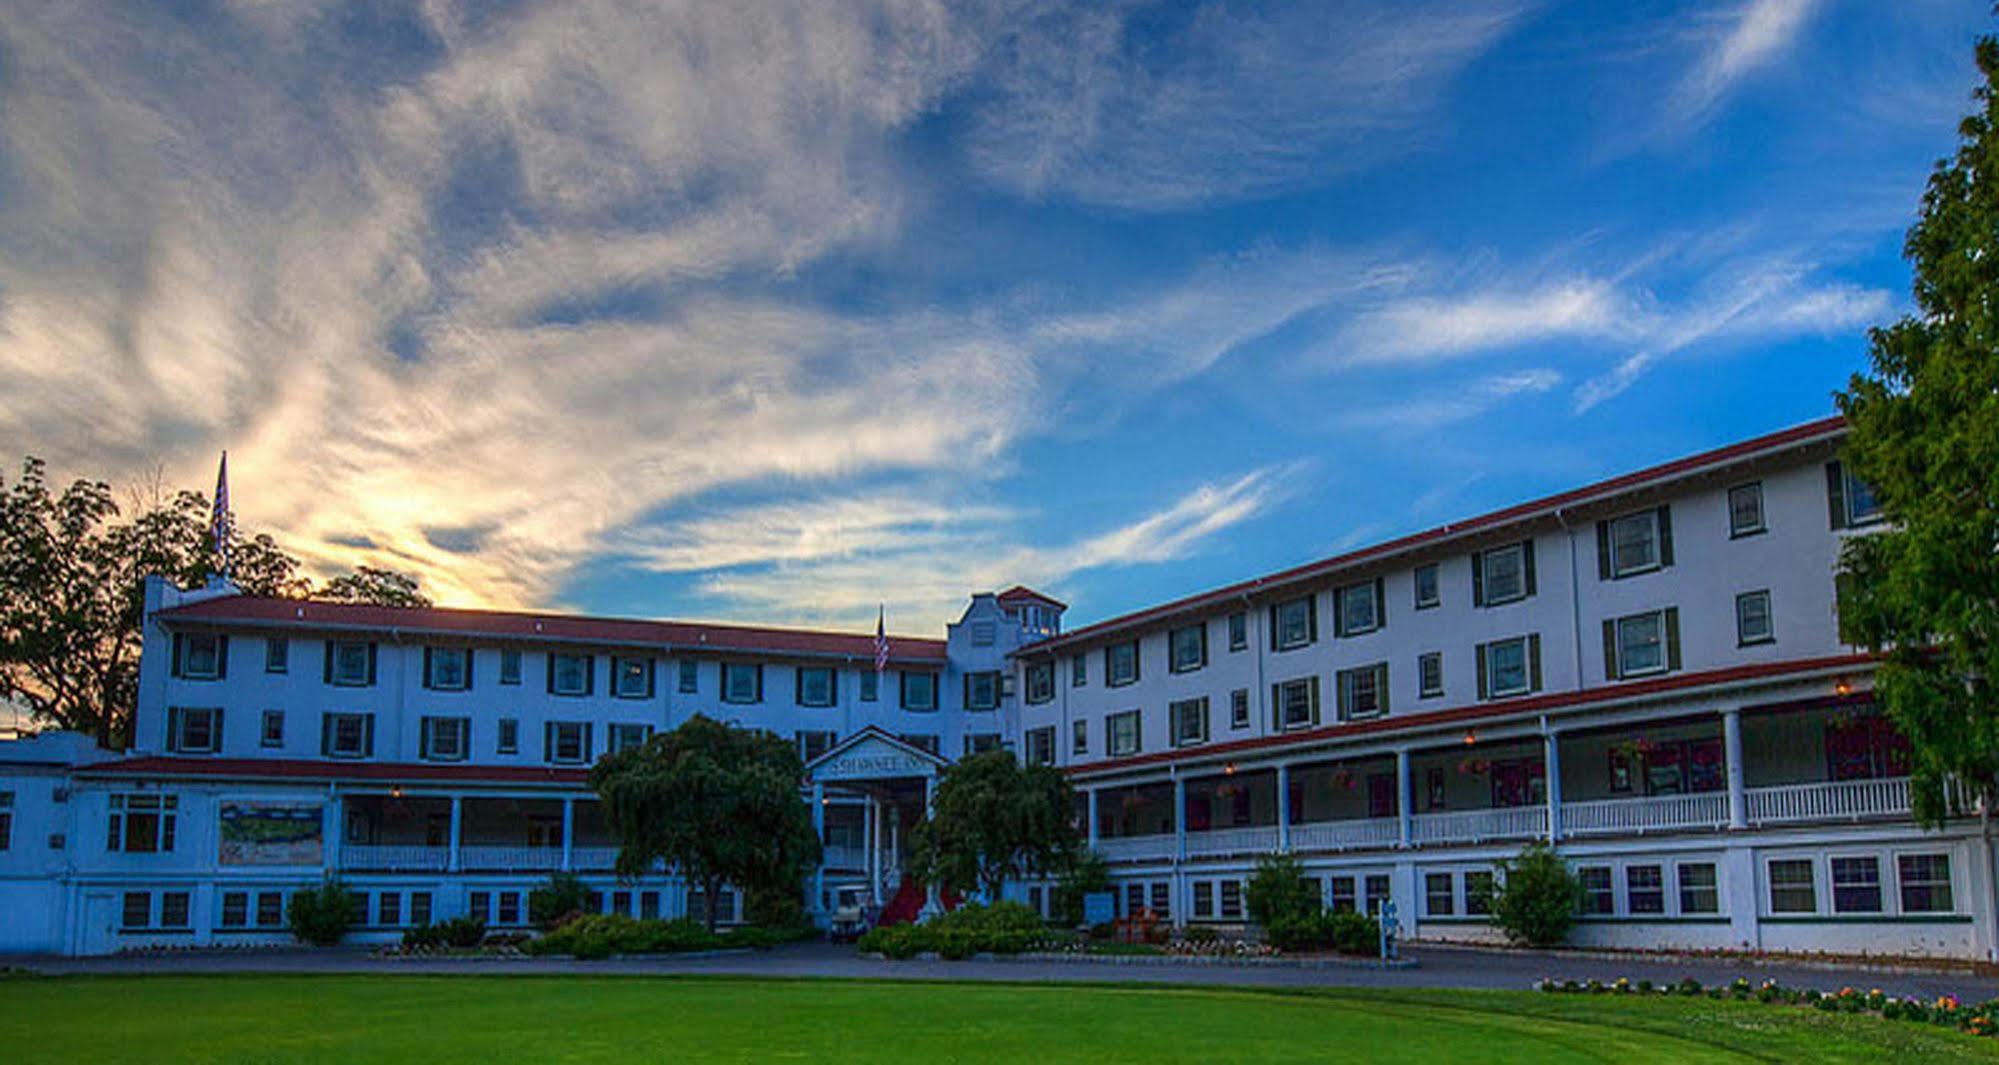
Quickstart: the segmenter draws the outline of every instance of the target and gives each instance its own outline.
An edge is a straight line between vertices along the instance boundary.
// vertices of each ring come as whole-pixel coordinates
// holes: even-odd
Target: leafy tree
[[[58,493],[48,485],[45,464],[30,456],[13,485],[0,484],[0,697],[23,704],[35,721],[93,735],[106,747],[123,746],[136,700],[144,576],[159,574],[186,588],[205,584],[221,567],[213,542],[208,501],[196,491],[167,492],[157,480],[131,494],[122,508],[108,483],[80,479]],[[232,537],[230,577],[247,595],[305,597],[313,590],[296,562],[266,534]],[[396,582],[369,580],[358,587],[385,595],[400,588]]]
[[[1066,868],[1080,845],[1074,819],[1075,796],[1066,778],[1051,765],[1022,766],[1010,751],[996,750],[969,757],[944,768],[937,783],[931,816],[911,833],[912,868],[925,881],[953,891],[982,890],[989,900],[996,900],[1006,879],[1041,875]]]
[[[625,876],[641,875],[658,860],[671,864],[712,903],[726,883],[753,895],[782,891],[796,895],[820,856],[820,844],[800,792],[805,772],[794,745],[767,732],[741,729],[698,715],[675,729],[655,736],[649,743],[606,756],[590,771],[590,784],[601,798],[608,825],[622,843],[616,869]],[[717,908],[711,904],[706,915],[710,932],[716,927]]]
[[[1051,908],[1057,923],[1071,927],[1082,925],[1085,915],[1085,897],[1091,894],[1110,890],[1111,884],[1108,864],[1101,854],[1086,848],[1079,848],[1060,875],[1052,893]]]
[[[1842,459],[1872,490],[1890,523],[1878,533],[1850,538],[1842,551],[1839,612],[1843,639],[1881,654],[1874,685],[1882,707],[1913,745],[1916,815],[1932,826],[1944,818],[1946,778],[1992,800],[1999,766],[1999,520],[1999,42],[1989,35],[1977,43],[1974,56],[1985,81],[1975,90],[1976,111],[1962,120],[1957,155],[1937,163],[1903,250],[1914,269],[1915,314],[1871,332],[1871,373],[1856,374],[1837,401],[1851,428]]]
[[[1245,902],[1249,917],[1256,924],[1267,929],[1284,922],[1309,917],[1318,912],[1322,904],[1313,881],[1305,879],[1303,863],[1295,856],[1288,854],[1269,854],[1259,858],[1246,890]]]
[[[1538,947],[1555,945],[1563,941],[1572,927],[1582,900],[1582,885],[1565,861],[1543,842],[1528,845],[1518,856],[1501,864],[1501,880],[1490,900],[1495,923],[1514,941]]]
[[[351,574],[334,578],[311,598],[328,601],[372,603],[378,605],[404,607],[422,607],[430,605],[430,600],[420,592],[417,579],[410,575],[363,565]]]

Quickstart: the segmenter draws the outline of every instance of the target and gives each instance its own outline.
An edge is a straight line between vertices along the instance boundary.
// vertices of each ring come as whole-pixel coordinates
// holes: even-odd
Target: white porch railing
[[[1752,824],[1765,824],[1907,816],[1910,811],[1909,778],[1878,779],[1789,785],[1749,789],[1746,793],[1748,822]]]
[[[561,867],[562,851],[560,847],[498,846],[462,846],[460,853],[460,868],[474,870],[539,871],[557,870]]]
[[[1187,836],[1187,849],[1190,856],[1214,856],[1244,854],[1267,854],[1278,850],[1279,830],[1275,825],[1268,826],[1189,832]]]
[[[1337,850],[1390,847],[1399,843],[1399,826],[1396,817],[1388,817],[1294,824],[1289,832],[1292,850],[1301,851]]]
[[[1418,844],[1435,843],[1478,842],[1489,840],[1528,838],[1547,833],[1546,809],[1544,805],[1417,815],[1412,817],[1412,841]]]
[[[598,871],[610,870],[614,867],[620,848],[613,846],[575,846],[572,853],[572,868],[577,870]]]
[[[1575,802],[1561,804],[1562,827],[1565,835],[1640,834],[1648,832],[1689,829],[1718,829],[1726,826],[1728,819],[1728,799],[1726,791]]]
[[[1167,860],[1174,858],[1177,850],[1176,837],[1170,833],[1157,835],[1099,838],[1094,847],[1108,862],[1129,861]]]
[[[341,848],[339,861],[344,869],[363,871],[398,872],[410,871],[441,872],[449,867],[449,848],[419,845],[380,845],[348,844]]]

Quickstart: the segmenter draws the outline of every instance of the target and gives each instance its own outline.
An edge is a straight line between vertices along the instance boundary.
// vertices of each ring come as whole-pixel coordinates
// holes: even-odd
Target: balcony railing
[[[1192,832],[1187,833],[1187,847],[1189,855],[1214,856],[1245,854],[1266,854],[1278,850],[1279,830],[1275,825]]]
[[[620,849],[615,846],[586,846],[578,845],[573,848],[572,857],[572,868],[577,870],[598,871],[606,871],[614,868]]]
[[[1393,847],[1399,842],[1399,823],[1395,817],[1295,823],[1290,830],[1291,848],[1302,851],[1329,851]]]
[[[1418,815],[1412,817],[1412,842],[1419,844],[1442,843],[1475,843],[1490,840],[1521,839],[1546,834],[1547,808],[1543,805]]]
[[[1801,784],[1749,789],[1746,793],[1748,823],[1755,825],[1819,821],[1858,820],[1906,816],[1910,810],[1909,778],[1878,779]]]
[[[1587,801],[1561,804],[1561,817],[1564,834],[1577,836],[1590,835],[1638,834],[1668,830],[1719,829],[1728,824],[1728,797],[1726,792],[1702,792],[1690,794]]]
[[[1099,838],[1094,847],[1107,861],[1132,861],[1166,860],[1174,858],[1177,852],[1176,836],[1171,834]]]
[[[371,845],[349,844],[342,847],[339,861],[343,868],[360,871],[397,872],[442,872],[449,867],[449,848],[440,846],[410,845]]]
[[[470,870],[517,871],[548,871],[560,869],[562,861],[562,847],[467,845],[460,849],[460,868]]]

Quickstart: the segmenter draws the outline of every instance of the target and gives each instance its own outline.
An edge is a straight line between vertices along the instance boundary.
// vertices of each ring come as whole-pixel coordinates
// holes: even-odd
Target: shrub
[[[1108,865],[1100,854],[1089,850],[1081,850],[1071,861],[1052,890],[1051,906],[1055,921],[1065,927],[1074,928],[1082,924],[1085,918],[1084,903],[1086,895],[1110,890]]]
[[[293,895],[287,909],[287,921],[292,934],[300,941],[322,947],[337,944],[344,936],[356,917],[357,898],[338,878],[327,877],[318,887],[299,891]]]
[[[1267,929],[1278,923],[1312,917],[1320,911],[1320,900],[1313,882],[1306,880],[1302,863],[1294,855],[1272,854],[1259,858],[1255,870],[1248,883],[1245,898],[1248,915],[1252,922]]]
[[[935,917],[924,926],[932,929],[977,932],[1013,932],[1040,934],[1045,930],[1045,923],[1037,912],[1020,902],[1002,900],[989,904],[971,903]]]
[[[484,939],[487,926],[483,918],[469,915],[448,919],[437,926],[446,945],[462,948],[477,947]]]
[[[589,903],[589,889],[579,877],[567,872],[555,872],[547,883],[530,891],[528,897],[528,913],[531,921],[538,929],[549,931],[570,915],[585,911]]]
[[[1308,916],[1288,918],[1272,924],[1266,929],[1268,941],[1278,949],[1288,952],[1320,951],[1329,950],[1352,955],[1373,955],[1379,953],[1381,928],[1376,918],[1356,912],[1323,910]]]
[[[1539,947],[1558,944],[1566,938],[1581,904],[1582,886],[1565,862],[1544,844],[1535,843],[1525,848],[1517,857],[1503,864],[1503,874],[1492,901],[1493,920],[1513,941]]]
[[[982,953],[1015,954],[1038,947],[1049,939],[1049,933],[1037,912],[1017,902],[1003,901],[989,905],[970,904],[920,925],[877,926],[861,936],[856,946],[861,952],[880,953],[891,959],[904,959],[931,951],[947,959],[958,960]]]
[[[798,937],[792,933],[816,932],[805,911],[801,890],[792,890],[760,888],[746,892],[744,916],[753,928]]]
[[[572,954],[581,959],[601,959],[614,954],[673,953],[713,949],[727,944],[727,936],[709,933],[701,923],[689,919],[661,920],[637,919],[619,914],[594,914],[575,919],[533,941],[525,948],[533,954]]]

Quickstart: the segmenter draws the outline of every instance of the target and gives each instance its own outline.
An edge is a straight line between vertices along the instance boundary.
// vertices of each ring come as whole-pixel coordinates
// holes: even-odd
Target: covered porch
[[[603,821],[600,805],[594,798],[405,793],[394,789],[379,793],[349,793],[339,797],[342,832],[336,858],[338,868],[359,872],[457,872],[609,871],[619,852]]]

